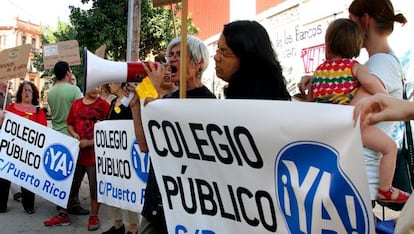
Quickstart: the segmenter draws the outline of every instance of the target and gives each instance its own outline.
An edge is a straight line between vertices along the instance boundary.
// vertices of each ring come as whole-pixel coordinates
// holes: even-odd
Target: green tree
[[[85,10],[70,5],[71,12],[70,21],[77,32],[77,39],[80,45],[88,48],[92,52],[104,44],[107,46],[106,57],[118,61],[124,61],[126,57],[127,43],[128,4],[128,0],[114,0],[110,1],[104,0],[81,0],[82,3],[92,2],[92,8]],[[154,9],[151,0],[141,0],[141,24],[139,50],[139,57],[142,61],[151,52],[155,53],[164,50],[169,41],[174,37],[174,33],[171,12],[168,8],[159,7]],[[189,19],[188,33],[197,34],[199,30],[193,25],[191,19]],[[175,12],[181,7],[178,5],[174,12]],[[177,27],[181,24],[176,23]]]
[[[83,49],[84,47],[93,52],[102,45],[106,44],[106,58],[116,61],[125,61],[126,56],[127,44],[128,6],[128,0],[78,0],[84,4],[92,3],[92,7],[88,10],[84,10],[78,7],[69,6],[71,11],[70,18],[70,22],[58,22],[57,29],[47,28],[42,28],[42,44],[44,45],[69,40],[78,40],[81,58],[83,55]],[[176,18],[176,14],[181,8],[180,4],[175,5],[173,18],[169,8],[160,7],[154,8],[151,0],[141,0],[141,22],[139,52],[139,58],[144,61],[148,54],[152,53],[156,54],[164,50],[171,39],[175,37],[173,26],[174,24],[177,30],[177,35],[180,35],[181,28],[180,19]],[[53,70],[44,70],[43,61],[43,54],[36,55],[34,64],[39,71],[43,71],[42,77],[53,77]],[[72,71],[78,79],[78,86],[82,87],[83,66],[72,66]],[[188,33],[197,34],[199,29],[194,26],[190,18],[188,20]],[[172,18],[176,19],[173,25]]]

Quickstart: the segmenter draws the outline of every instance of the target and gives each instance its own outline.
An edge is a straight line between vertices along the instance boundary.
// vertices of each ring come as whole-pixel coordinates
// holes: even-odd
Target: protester
[[[85,209],[84,209],[80,206],[79,195],[79,191],[75,191],[76,194],[71,194],[73,200],[72,205],[73,208],[69,209],[69,213],[83,215],[89,214],[89,211]],[[76,76],[72,73],[72,75],[70,81],[71,84],[77,86],[77,80]],[[60,209],[59,206],[58,209]]]
[[[216,73],[218,77],[228,82],[228,86],[225,92],[226,98],[243,98],[260,99],[283,100],[290,100],[290,96],[286,88],[285,80],[282,74],[282,69],[277,59],[267,32],[260,24],[254,21],[236,21],[225,26],[222,34],[219,39],[217,52],[214,58],[216,62]],[[151,190],[158,190],[157,182],[150,182],[150,177],[156,178],[151,167],[146,192],[142,221],[140,226],[142,231],[146,227],[152,226],[153,232],[141,232],[144,233],[166,233],[166,230],[160,230],[154,231],[155,226],[165,225],[165,219],[162,208],[161,197],[159,192],[149,195]],[[194,79],[201,82],[199,72],[203,72],[207,66],[208,56],[207,49],[198,56],[193,54],[198,48],[202,48],[189,43],[188,47],[189,55],[187,64],[197,65],[200,61],[199,57],[203,58],[203,67],[194,70],[196,75],[200,79]],[[179,67],[179,62],[180,49],[176,43],[180,39],[174,39],[169,45],[167,49],[167,56],[169,63],[172,67]],[[191,93],[191,78],[189,82],[189,73],[187,70],[187,97],[194,97],[194,93]],[[154,67],[150,66],[151,70],[146,69],[152,81],[158,69],[154,71]],[[179,70],[177,73],[173,73],[171,77],[172,82],[178,82],[179,74]],[[166,97],[179,97],[179,90],[176,91],[165,96]],[[210,91],[206,91],[205,97],[213,97]],[[158,202],[150,202],[149,200],[157,200],[153,198],[158,198]],[[146,207],[152,207],[152,218],[150,213],[151,209],[146,209]],[[139,112],[132,111],[134,115]],[[135,125],[136,129],[140,127]],[[203,97],[199,95],[195,97]],[[157,211],[156,207],[160,207]]]
[[[325,56],[326,60],[320,65],[316,69],[313,76],[311,88],[308,92],[307,97],[307,101],[315,101],[321,103],[344,104],[355,104],[364,97],[377,93],[382,93],[386,94],[384,87],[377,77],[370,74],[369,68],[352,59],[353,58],[359,56],[363,40],[363,36],[357,24],[349,19],[336,19],[330,23],[327,29],[325,37]],[[404,203],[410,195],[392,186],[396,163],[397,151],[397,146],[395,141],[380,129],[374,126],[368,126],[361,132],[363,145],[366,147],[382,154],[379,167],[379,185],[377,199],[383,202],[389,202]]]
[[[116,98],[117,97],[113,94],[111,92],[109,84],[102,84],[100,87],[100,93],[99,93],[102,98],[106,100],[109,104],[113,101],[112,100]]]
[[[16,103],[10,103],[6,108],[6,110],[13,113],[38,123],[47,126],[47,122],[46,115],[42,108],[40,108],[39,103],[39,91],[33,83],[29,81],[23,81],[19,86],[16,96]],[[22,204],[25,211],[29,214],[33,214],[34,210],[35,194],[21,186]],[[10,185],[10,182],[2,179],[0,181],[0,199],[0,212],[7,212],[7,204]],[[0,123],[4,122],[2,116]]]
[[[71,84],[76,86],[77,84],[77,79],[75,75],[73,74],[72,74],[70,82],[71,82]]]
[[[187,93],[186,94],[187,97],[198,98],[215,98],[215,95],[201,82],[202,75],[208,66],[209,62],[209,56],[207,47],[201,40],[194,36],[188,34],[187,39],[187,51],[188,55],[186,60],[187,68],[185,76]],[[170,42],[167,48],[167,56],[168,66],[159,66],[163,69],[160,70],[162,74],[165,74],[165,69],[170,69],[176,71],[171,73],[171,82],[177,84],[180,82],[180,49],[181,37],[177,37]],[[164,98],[179,98],[179,89],[165,95]],[[149,71],[147,67],[144,66],[147,72]],[[154,70],[152,66],[150,70]]]
[[[171,80],[171,74],[172,72],[171,67],[167,62],[166,58],[166,54],[162,52],[155,56],[154,61],[159,63],[165,67],[164,76],[158,81],[151,80],[154,81],[153,84],[161,98],[165,96],[166,94],[171,93],[177,90],[179,88],[175,85],[176,81],[174,84]],[[177,71],[176,67],[174,67],[174,73],[178,72]]]
[[[386,95],[380,94],[375,95],[364,99],[357,103],[355,107],[353,117],[356,122],[360,115],[360,123],[362,129],[369,125],[373,125],[383,121],[403,121],[414,120],[414,103],[409,101],[403,100]]]
[[[54,69],[56,80],[55,84],[48,93],[47,97],[47,101],[49,105],[50,109],[52,113],[52,128],[60,132],[69,136],[67,129],[66,118],[69,112],[69,109],[75,99],[82,97],[82,93],[78,86],[76,86],[76,79],[75,75],[73,75],[68,63],[64,61],[60,61],[55,64]],[[79,199],[79,191],[73,191],[74,194],[70,194],[69,201],[69,208],[68,210],[70,214],[84,215],[88,215],[89,211],[81,206]],[[63,208],[58,206],[57,206],[58,211]]]
[[[315,101],[321,103],[344,104],[356,103],[362,98],[377,93],[386,93],[385,89],[381,82],[374,76],[370,74],[368,67],[359,63],[355,58],[359,56],[362,47],[363,35],[357,24],[350,19],[340,18],[331,22],[326,30],[325,39],[325,61],[316,68],[314,72],[311,87],[307,94],[307,101]]]
[[[22,198],[21,187],[14,183],[11,183],[10,188],[11,191],[13,195],[13,200],[20,202]]]
[[[126,119],[132,119],[132,115],[131,110],[129,106],[125,106],[122,100],[126,98],[124,89],[126,85],[126,83],[118,82],[113,82],[109,85],[111,93],[111,94],[115,95],[115,98],[111,101],[109,114],[108,117],[109,120]]]
[[[414,120],[414,103],[410,101],[404,100],[387,95],[381,94],[376,94],[361,101],[355,106],[353,116],[355,123],[360,118],[361,129],[363,129],[370,125],[374,125],[383,121],[405,121]],[[414,194],[413,193],[405,204],[397,220],[394,232],[397,233],[414,233],[414,212],[412,208],[414,205]]]
[[[414,120],[414,103],[410,101],[404,100],[387,95],[380,94],[376,94],[370,97],[365,98],[356,104],[353,114],[354,121],[357,121],[358,117],[360,118],[360,123],[362,129],[369,125],[373,125],[385,121],[403,121]]]
[[[125,87],[126,83],[116,82],[112,82],[109,86],[111,94],[115,94],[116,98],[112,100],[108,117],[108,120],[113,120],[132,119],[132,115],[131,110],[129,106],[125,106],[122,102],[123,99],[128,97],[125,96],[123,88]],[[136,234],[138,231],[139,213],[126,210],[123,210],[117,207],[110,207],[110,211],[112,216],[114,220],[114,224],[111,228],[101,234],[125,234],[125,226],[123,222],[121,210],[125,213],[129,224],[127,234]]]
[[[218,42],[218,46],[214,58],[216,65],[216,75],[223,80],[228,82],[228,86],[225,90],[224,94],[226,98],[253,99],[290,100],[290,95],[286,88],[286,82],[282,73],[282,69],[275,52],[266,29],[256,21],[240,20],[242,21],[235,21],[225,25]]]
[[[53,129],[66,135],[70,136],[67,130],[67,126],[66,119],[69,112],[70,107],[75,99],[82,98],[82,93],[79,88],[75,85],[71,85],[72,72],[68,63],[64,61],[58,61],[54,67],[54,72],[56,80],[55,84],[49,91],[47,97],[47,101],[50,108],[52,119],[52,129]],[[68,204],[69,208],[69,212],[73,214],[85,215],[89,215],[89,210],[82,208],[79,199],[77,199],[79,191],[75,191],[74,194],[70,194]],[[59,210],[64,208],[58,206],[57,209]]]
[[[393,6],[390,0],[353,0],[349,8],[349,13],[350,19],[358,24],[364,36],[363,46],[368,53],[369,59],[365,64],[369,69],[371,73],[381,81],[385,89],[391,96],[402,99],[402,70],[400,62],[388,42],[388,38],[393,31],[395,21],[404,25],[407,21],[403,14],[395,14]],[[373,201],[377,200],[379,181],[379,176],[378,171],[384,171],[378,168],[380,157],[380,153],[364,147],[364,158],[367,171],[368,182],[370,187],[370,196]],[[388,135],[399,142],[402,138],[402,129],[400,122],[383,122],[375,126],[382,130]],[[300,89],[303,91],[308,89],[310,84],[309,78],[306,78],[301,81],[301,85]],[[398,196],[399,191],[388,191],[393,193],[392,197]]]
[[[11,104],[11,96],[7,89],[8,89],[8,81],[6,80],[1,80],[0,83],[0,109],[3,110],[3,105],[7,106],[10,102]],[[22,194],[21,193],[21,187],[13,183],[10,184],[10,189],[13,195],[13,199],[16,201],[20,201],[21,199]],[[3,179],[1,177],[0,179],[0,184]],[[3,190],[3,187],[0,186],[0,190]],[[6,188],[4,188],[4,191],[9,190]],[[5,97],[7,101],[5,102]]]
[[[56,80],[55,85],[49,90],[47,98],[48,103],[51,111],[52,119],[52,129],[56,130],[62,133],[70,136],[67,130],[66,120],[71,104],[72,106],[73,101],[81,97],[82,97],[82,93],[78,86],[72,84],[72,80],[75,76],[73,75],[68,63],[64,61],[60,61],[55,64],[54,68],[54,72]],[[78,197],[79,191],[73,191],[74,194],[70,194],[68,211],[72,214],[83,215],[89,215],[89,210],[82,208]],[[62,209],[62,207],[57,206],[57,210]]]
[[[185,76],[186,78],[186,97],[191,98],[215,98],[215,95],[202,83],[201,78],[209,63],[209,59],[208,48],[201,40],[194,36],[187,35],[187,56],[186,60],[187,68]],[[140,234],[159,233],[167,233],[166,222],[160,193],[155,176],[152,162],[150,162],[149,177],[148,175],[147,186],[145,192],[144,204],[140,226]],[[150,63],[148,67],[144,65],[144,68],[154,84],[155,87],[162,87],[159,82],[168,82],[169,79],[172,83],[178,83],[180,75],[180,49],[181,37],[177,37],[170,42],[167,48],[167,56],[168,64],[172,67],[164,66],[155,66]],[[146,144],[145,138],[141,121],[140,105],[137,97],[134,97],[130,104],[134,120],[134,125],[139,146],[142,152],[148,152],[148,148]],[[179,90],[175,91],[159,98],[179,98]],[[171,78],[168,77],[169,69],[176,71],[171,74]]]
[[[0,83],[0,108],[3,109],[3,106],[6,98],[7,102],[6,100],[6,107],[10,102],[11,104],[11,96],[7,89],[8,87],[8,81],[6,80],[1,80]]]
[[[55,85],[48,91],[47,101],[50,107],[52,116],[52,128],[64,134],[69,135],[67,128],[66,119],[73,101],[83,96],[80,88],[70,83],[72,76],[72,72],[70,68],[68,63],[64,61],[60,61],[55,64],[54,68],[54,72],[56,80]]]
[[[100,228],[100,224],[98,216],[99,206],[97,199],[97,184],[95,158],[94,143],[94,126],[96,122],[107,118],[109,111],[109,104],[99,96],[99,91],[97,87],[91,91],[87,92],[85,96],[74,101],[70,108],[66,122],[69,134],[80,141],[79,145],[80,149],[71,190],[71,195],[74,191],[78,191],[81,185],[85,172],[88,177],[91,200],[91,213],[88,224],[88,231],[94,231]],[[66,225],[70,224],[70,220],[68,214],[64,208],[59,213],[51,219],[44,222],[44,226]]]
[[[402,70],[400,62],[388,43],[388,37],[393,32],[394,22],[405,24],[407,21],[403,14],[395,14],[393,6],[390,0],[354,0],[349,7],[350,19],[356,22],[362,30],[365,36],[363,46],[368,51],[369,58],[366,64],[369,68],[372,74],[379,78],[384,85],[386,90],[390,95],[402,99]],[[376,197],[378,189],[378,162],[380,158],[380,153],[364,148],[364,154],[370,187],[372,199],[378,199],[383,197]],[[378,127],[385,131],[390,137],[396,129],[402,137],[402,128],[399,128],[397,122],[385,122],[379,124]],[[390,188],[393,197],[398,195],[398,191],[394,191]]]

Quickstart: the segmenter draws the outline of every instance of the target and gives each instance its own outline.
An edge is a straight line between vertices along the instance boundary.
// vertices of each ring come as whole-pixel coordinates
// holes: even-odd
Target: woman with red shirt
[[[16,103],[10,103],[6,108],[6,110],[13,113],[26,118],[43,125],[47,127],[47,120],[46,115],[42,108],[39,107],[39,91],[33,83],[29,81],[23,81],[19,86],[18,90],[16,94]],[[22,197],[22,202],[24,210],[29,214],[34,214],[34,206],[35,194],[25,188],[21,187]],[[2,188],[0,192],[1,193],[0,197],[1,211],[6,212],[7,210],[7,203],[10,185],[10,181],[0,179],[0,188]]]

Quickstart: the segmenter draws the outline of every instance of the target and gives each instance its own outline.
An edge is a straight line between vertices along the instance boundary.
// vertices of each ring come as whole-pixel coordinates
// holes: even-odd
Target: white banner
[[[94,129],[95,149],[97,173],[98,191],[98,202],[140,213],[142,209],[149,168],[149,153],[141,153],[135,137],[133,120],[107,120],[96,123]]]
[[[42,125],[7,111],[0,132],[0,177],[4,178],[27,189],[60,206],[66,207],[67,205],[79,151],[79,141],[73,138]]]
[[[353,127],[352,114],[353,108],[349,106],[294,102],[247,100],[167,99],[154,101],[142,108],[145,133],[149,145],[157,180],[160,187],[169,233],[321,233],[325,232],[340,233],[374,233],[374,224],[363,157],[361,138],[359,127]]]

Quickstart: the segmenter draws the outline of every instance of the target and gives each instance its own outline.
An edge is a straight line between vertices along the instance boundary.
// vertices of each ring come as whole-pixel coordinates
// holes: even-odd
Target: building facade
[[[0,19],[0,54],[2,50],[11,48],[27,44],[31,44],[31,51],[29,57],[29,59],[26,76],[24,77],[19,77],[11,80],[10,90],[13,95],[16,93],[20,81],[25,80],[30,80],[41,90],[43,83],[42,79],[40,79],[40,72],[35,68],[33,64],[35,55],[41,52],[41,33],[40,26],[36,24],[26,21],[22,20],[17,17],[14,18],[6,19]]]
[[[287,81],[288,90],[292,94],[297,92],[297,83],[303,75],[312,74],[318,64],[324,60],[325,56],[324,38],[327,26],[333,20],[337,18],[348,18],[348,7],[353,0],[337,0],[333,1],[319,0],[212,0],[206,1],[188,0],[188,13],[194,23],[200,30],[198,37],[205,41],[208,46],[211,59],[209,67],[203,76],[203,82],[217,95],[222,97],[222,89],[226,84],[215,76],[214,62],[213,57],[215,53],[219,36],[224,24],[239,19],[255,20],[261,23],[268,31],[280,62],[283,68],[283,73]],[[397,13],[403,13],[408,20],[407,24],[403,26],[395,24],[394,32],[390,38],[390,44],[401,60],[409,80],[414,80],[414,46],[405,42],[414,37],[413,23],[414,11],[410,11],[409,1],[401,0],[391,0]],[[368,57],[366,51],[363,49],[358,59],[362,64]]]
[[[188,0],[188,13],[194,23],[200,30],[197,36],[207,44],[210,52],[210,64],[203,76],[203,82],[218,96],[223,97],[222,91],[226,83],[216,77],[213,58],[217,47],[217,41],[224,24],[235,20],[244,19],[256,20],[262,24],[268,31],[279,59],[282,65],[288,88],[291,94],[297,93],[296,84],[303,75],[312,74],[317,65],[324,61],[324,37],[327,26],[333,19],[341,17],[348,17],[348,7],[352,0],[338,0],[332,1],[318,0],[193,0]],[[10,48],[29,43],[32,44],[31,58],[40,51],[41,45],[39,25],[16,18],[4,20],[0,18],[0,51],[6,48]],[[411,19],[414,19],[414,13],[408,5],[409,1],[401,0],[392,0],[396,12],[402,12],[408,19],[408,24],[402,27],[396,23],[394,33],[390,38],[390,42],[396,53],[402,60],[404,68],[408,71],[407,78],[414,77],[413,58],[413,50],[411,45],[404,41],[414,37],[414,32]],[[16,84],[22,79],[32,80],[42,91],[44,80],[39,78],[40,74],[29,62],[27,76],[12,81]],[[368,58],[364,50],[358,59],[362,62]]]

